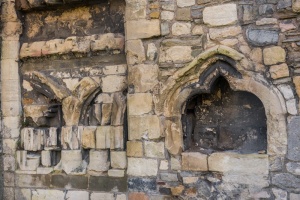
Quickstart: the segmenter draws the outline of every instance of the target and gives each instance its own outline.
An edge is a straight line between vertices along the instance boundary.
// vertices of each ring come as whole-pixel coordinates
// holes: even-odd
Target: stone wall
[[[299,23],[300,2],[296,0],[215,1],[199,0],[110,0],[81,2],[76,0],[19,0],[2,2],[1,93],[4,194],[4,199],[26,200],[43,199],[94,199],[117,200],[152,199],[300,199],[299,108],[300,85],[299,56],[300,48]],[[225,148],[204,149],[201,145],[203,130],[193,131],[194,123],[185,123],[187,109],[196,107],[204,113],[203,106],[212,111],[221,115],[232,114],[227,134],[236,134],[229,143],[245,145],[262,138],[264,144],[258,144],[257,148],[251,148],[251,152]],[[197,95],[201,97],[214,92],[212,87],[220,77],[224,78],[235,93],[242,94],[234,97],[235,106],[216,101],[222,109],[229,109],[223,113],[214,108],[211,101],[201,99],[202,103],[188,103]],[[263,113],[255,112],[254,105],[241,100],[239,96],[248,100],[253,97],[260,99],[258,107]],[[206,130],[214,134],[214,128],[221,130],[206,117],[203,121]],[[187,129],[191,130],[194,148],[186,148]],[[241,119],[250,120],[244,124],[247,134],[239,134],[238,127]],[[210,98],[229,98],[220,91],[215,92]],[[262,136],[255,133],[257,126],[263,126]],[[200,120],[204,114],[199,114],[194,120]],[[259,124],[256,120],[261,118],[265,123]],[[218,141],[223,139],[216,135]]]

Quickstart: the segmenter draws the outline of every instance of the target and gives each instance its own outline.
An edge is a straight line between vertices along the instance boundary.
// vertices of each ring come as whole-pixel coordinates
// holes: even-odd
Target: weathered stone
[[[287,171],[295,175],[300,175],[300,163],[296,163],[290,162],[286,164]]]
[[[51,165],[51,151],[42,151],[41,154],[41,164],[45,167],[50,167]]]
[[[129,75],[128,79],[129,85],[133,85],[134,87],[135,92],[146,92],[150,90],[153,90],[154,86],[158,84],[158,74],[159,70],[157,65],[147,65],[144,64],[140,65],[136,65],[129,68]],[[138,77],[140,78],[135,78]]]
[[[160,175],[160,179],[164,181],[178,181],[178,177],[177,174],[169,173],[161,173]]]
[[[128,106],[129,104],[128,110],[128,114],[129,116],[134,115],[139,115],[146,114],[152,111],[152,106],[153,102],[152,101],[152,97],[151,93],[138,93],[134,94],[128,94]]]
[[[166,22],[162,22],[160,27],[161,29],[161,35],[163,35],[164,36],[169,34],[170,32],[169,24]]]
[[[292,0],[279,0],[277,5],[277,9],[282,9],[287,8],[292,6]]]
[[[300,141],[299,130],[298,125],[300,122],[300,117],[292,117],[288,125],[288,152],[287,157],[291,160],[296,161],[300,161],[300,150],[298,147],[298,145]]]
[[[189,152],[191,153],[182,153],[182,170],[199,171],[208,171],[207,155],[199,153],[193,152]]]
[[[117,127],[112,127],[111,131],[110,142],[110,149],[117,149],[122,150],[124,149],[124,145],[123,126],[115,126]]]
[[[160,34],[160,21],[158,20],[141,20],[143,19],[136,21],[127,21],[126,24],[126,40],[149,38],[150,38],[154,36],[159,36]]]
[[[298,0],[292,0],[292,10],[295,12],[300,12],[300,1]]]
[[[110,93],[114,92],[123,91],[126,89],[127,85],[127,81],[126,76],[114,75],[110,75],[102,78],[102,91],[106,93]]]
[[[203,35],[204,33],[203,27],[199,25],[198,25],[194,26],[194,28],[192,30],[192,35]]]
[[[211,26],[219,26],[233,24],[237,22],[237,9],[236,4],[224,4],[222,5],[215,6],[209,7],[205,7],[205,9],[203,11],[203,17],[204,23],[205,23]]]
[[[128,64],[137,64],[141,63],[146,60],[144,47],[142,41],[140,40],[130,40],[126,42],[126,51]]]
[[[273,79],[277,79],[287,77],[289,76],[289,70],[287,64],[284,63],[279,65],[274,65],[270,67],[269,72],[270,70],[270,74]]]
[[[294,76],[293,78],[293,82],[295,86],[296,92],[299,98],[300,98],[300,76]],[[299,108],[300,110],[300,106],[299,104]]]
[[[87,149],[94,148],[96,147],[95,142],[96,144],[95,139],[95,134],[97,127],[93,127],[89,126],[91,127],[84,127],[81,138],[81,144],[83,148]]]
[[[124,47],[124,37],[121,35],[116,35],[112,33],[108,33],[106,34],[98,35],[98,38],[94,40],[92,40],[91,45],[91,50],[94,51],[101,51],[109,49],[112,50],[120,50],[122,51]]]
[[[113,177],[124,177],[125,175],[125,170],[114,169],[110,169],[109,171],[108,169],[108,176]]]
[[[55,149],[57,148],[58,136],[58,131],[57,133],[58,129],[55,127],[50,127],[48,133],[47,130],[44,134],[44,149],[47,150]]]
[[[290,196],[290,200],[299,200],[300,198],[300,194],[291,193]]]
[[[286,53],[285,51],[282,47],[276,46],[272,47],[266,48],[263,50],[264,64],[267,65],[272,65],[280,63],[285,62],[286,58]]]
[[[28,171],[35,171],[38,167],[40,164],[40,155],[31,154],[27,154],[27,151],[17,151],[17,159],[18,165],[21,170]]]
[[[85,171],[85,167],[81,164],[83,164],[82,158],[82,154],[80,150],[62,150],[61,153],[61,161],[62,169],[68,174],[74,174],[78,173],[83,172]]]
[[[185,188],[183,185],[178,185],[180,186],[172,187],[171,188],[172,195],[177,196],[181,195],[183,191]]]
[[[292,115],[297,115],[298,111],[297,113],[296,100],[297,99],[291,99],[287,101],[286,104],[288,113]]]
[[[196,183],[199,179],[199,177],[183,177],[183,183],[186,184],[191,184]]]
[[[24,150],[33,151],[42,150],[42,146],[44,141],[43,138],[43,132],[45,130],[41,130],[32,128],[23,128],[21,132],[21,144],[24,148]]]
[[[162,11],[161,14],[161,20],[165,20],[169,21],[174,19],[174,12],[168,11]]]
[[[33,190],[32,193],[32,200],[47,200],[60,199],[64,199],[65,195],[66,194],[62,191],[58,190],[50,190],[40,189],[36,189],[38,190]]]
[[[124,92],[118,92],[113,94],[113,103],[112,108],[111,121],[111,125],[115,126],[119,126],[124,124],[124,119],[126,108],[126,96],[122,93]]]
[[[83,132],[83,127],[78,127],[74,126],[70,127],[69,126],[67,127],[62,127],[61,134],[61,140],[62,148],[65,149],[69,149],[73,150],[80,149],[80,145],[82,130]]]
[[[137,192],[132,192],[131,194],[130,192],[128,198],[131,200],[149,200],[149,198],[145,193]]]
[[[111,164],[112,168],[121,169],[125,169],[127,165],[126,154],[126,152],[124,151],[111,151],[111,155],[110,153],[111,159]]]
[[[100,199],[107,200],[114,200],[114,194],[112,193],[102,193],[94,192],[91,194],[91,198],[89,199],[94,200],[102,200]]]
[[[192,54],[192,48],[189,46],[175,46],[165,49],[161,49],[161,52],[159,60],[160,63],[167,62],[179,63],[183,63],[191,61],[193,58],[191,54]]]
[[[156,177],[154,178],[142,178],[136,177],[138,178],[129,178],[128,181],[128,187],[129,191],[133,191],[148,192],[146,193],[156,191],[157,187],[156,181]]]
[[[108,151],[106,150],[101,151],[95,150],[90,150],[89,155],[90,153],[90,161],[88,167],[89,172],[102,173],[100,172],[108,171],[110,164],[107,160],[108,160]]]
[[[159,118],[155,115],[144,115],[142,116],[129,116],[128,122],[129,128],[129,140],[135,140],[135,139],[139,140],[143,138],[146,139],[157,139],[161,137],[160,123]]]
[[[191,23],[177,22],[175,22],[172,26],[172,34],[176,36],[182,35],[186,35],[191,33]]]
[[[126,194],[118,194],[116,198],[116,200],[127,200]]]
[[[272,177],[272,184],[290,192],[300,192],[299,183],[300,185],[300,179],[295,176],[288,173],[283,173],[281,174],[277,174]]]
[[[262,4],[264,5],[260,5],[259,8],[259,14],[262,15],[267,14],[265,15],[270,15],[274,13],[274,5],[270,4]]]
[[[136,141],[127,141],[127,156],[132,157],[143,157],[143,146],[142,142]]]
[[[229,37],[236,36],[242,33],[241,27],[237,26],[230,26],[232,27],[218,28],[210,28],[209,31],[209,35],[212,40],[214,40],[218,38],[224,38]]]
[[[195,4],[195,0],[177,0],[177,6],[180,7],[186,7],[191,6]]]
[[[156,176],[157,174],[158,168],[158,164],[157,160],[140,158],[128,158],[128,166],[127,173],[128,175],[137,176]]]
[[[275,18],[263,18],[261,19],[257,21],[256,20],[256,25],[260,26],[263,25],[272,25],[277,24],[277,19]]]
[[[99,126],[98,128],[97,126],[96,135],[96,148],[99,149],[105,149],[110,148],[111,127],[112,128],[111,126]]]
[[[127,72],[127,65],[125,64],[121,64],[123,65],[115,65],[105,66],[103,69],[103,74],[105,75],[109,75],[124,74]],[[108,103],[106,102],[105,102],[103,103]]]
[[[280,91],[283,95],[286,100],[290,100],[290,99],[294,98],[294,94],[292,89],[290,85],[284,84],[279,85],[277,86]]]
[[[149,43],[147,49],[147,59],[153,61],[157,58],[157,48],[154,43]]]
[[[109,104],[102,104],[101,107],[101,124],[102,126],[109,125],[111,121],[112,109],[112,105],[111,103]]]
[[[145,141],[144,145],[145,147],[145,155],[146,157],[157,158],[165,158],[165,154],[164,143],[162,142],[151,142]]]
[[[172,157],[171,158],[171,169],[174,170],[181,170],[181,161],[176,158]]]
[[[287,200],[287,195],[288,195],[286,191],[280,189],[274,188],[273,187],[272,191],[276,199],[277,200]]]
[[[261,29],[248,29],[246,32],[247,40],[252,44],[256,46],[262,46],[274,44],[277,44],[279,39],[279,35],[278,31],[267,30]]]
[[[127,188],[127,184],[128,186],[127,180],[128,180],[126,176],[124,177],[118,177],[100,176],[90,176],[88,186],[89,184],[89,190],[94,191],[99,191],[103,192],[103,191],[107,192],[111,192],[112,195],[115,192],[113,191],[123,192],[123,193],[128,191]]]
[[[126,14],[125,15],[126,19],[131,20],[145,19],[146,17],[147,2],[144,0],[141,1],[127,2],[126,10]]]
[[[39,174],[51,174],[49,173],[53,172],[54,168],[52,167],[38,167],[36,173]]]
[[[191,20],[191,9],[189,8],[178,8],[176,12],[176,20],[183,21],[187,21]]]
[[[240,42],[236,39],[227,39],[220,41],[221,44],[227,46],[233,46],[239,43]]]
[[[89,199],[89,193],[86,191],[67,191],[65,198],[68,199],[80,200]]]
[[[169,164],[168,160],[161,160],[160,162],[159,169],[162,170],[168,170],[169,166]]]
[[[29,189],[15,189],[15,199],[22,200],[31,200],[31,190]]]
[[[296,26],[292,23],[285,22],[287,23],[282,22],[284,23],[279,23],[279,26],[281,30],[281,32],[284,32],[296,29]]]

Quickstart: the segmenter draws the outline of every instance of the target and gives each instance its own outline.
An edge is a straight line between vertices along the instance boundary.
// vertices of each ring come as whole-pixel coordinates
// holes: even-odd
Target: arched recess
[[[249,92],[257,96],[262,102],[264,106],[267,118],[267,135],[268,145],[267,149],[268,155],[273,155],[280,156],[286,153],[287,140],[286,123],[286,109],[284,100],[278,89],[266,80],[264,76],[252,70],[253,66],[244,55],[226,46],[219,45],[207,50],[198,56],[190,63],[182,69],[178,70],[175,74],[168,78],[156,99],[155,105],[156,113],[164,118],[165,136],[165,146],[172,155],[178,155],[184,150],[183,141],[183,134],[181,120],[181,115],[186,101],[193,95],[209,91],[214,80],[222,75],[229,83],[231,88],[236,91],[244,91]]]

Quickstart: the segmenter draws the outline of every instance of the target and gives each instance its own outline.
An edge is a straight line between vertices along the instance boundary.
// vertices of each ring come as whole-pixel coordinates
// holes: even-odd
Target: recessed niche
[[[216,151],[233,151],[241,153],[265,153],[267,149],[267,130],[265,110],[263,105],[259,98],[249,92],[239,91],[233,91],[224,77],[219,77],[212,86],[211,93],[204,93],[196,95],[190,98],[186,103],[185,111],[182,117],[182,121],[184,136],[184,145],[186,151],[200,151],[206,153],[210,153]]]

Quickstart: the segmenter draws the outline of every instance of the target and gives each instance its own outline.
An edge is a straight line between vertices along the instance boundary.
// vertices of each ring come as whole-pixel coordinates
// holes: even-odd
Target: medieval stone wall
[[[1,87],[2,139],[3,182],[4,186],[3,199],[27,200],[78,199],[132,200],[137,199],[283,199],[295,200],[300,198],[300,149],[300,119],[299,115],[300,79],[299,61],[300,43],[299,22],[300,0],[261,0],[249,1],[213,0],[106,0],[85,2],[74,0],[5,0],[2,4]],[[213,90],[221,77],[231,89]],[[240,146],[248,147],[241,150]]]

